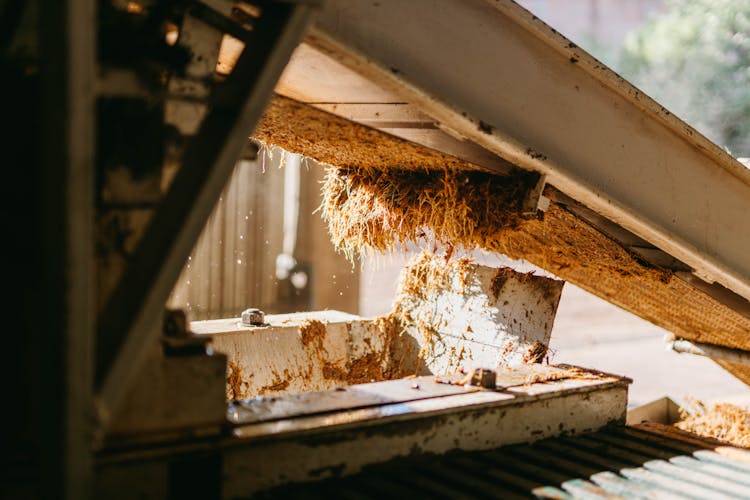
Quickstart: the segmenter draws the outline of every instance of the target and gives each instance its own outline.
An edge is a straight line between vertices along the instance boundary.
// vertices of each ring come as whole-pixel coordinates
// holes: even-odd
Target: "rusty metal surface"
[[[452,497],[465,496],[461,489],[434,482],[432,476],[456,475],[484,487],[507,480],[531,488],[539,484],[484,466],[485,477],[469,476],[457,468],[442,470],[441,465],[422,467],[423,457],[475,450],[490,450],[503,446],[534,441],[563,434],[576,435],[593,432],[608,425],[624,423],[627,391],[625,379],[601,376],[596,380],[559,380],[520,387],[517,394],[506,389],[496,391],[445,385],[445,391],[458,393],[439,396],[443,388],[433,387],[435,397],[412,399],[413,386],[423,387],[424,380],[409,379],[389,395],[396,401],[374,406],[358,407],[361,401],[352,401],[353,408],[280,418],[276,415],[260,416],[256,423],[234,426],[227,438],[166,442],[158,446],[112,449],[99,456],[97,464],[98,491],[116,491],[124,498],[133,498],[145,491],[161,491],[165,464],[178,462],[184,457],[209,451],[221,453],[222,496],[226,498],[246,498],[255,492],[290,483],[351,475],[394,459],[405,460],[420,465],[414,472],[415,482],[405,493],[430,493],[445,487]],[[401,496],[385,477],[374,490],[382,495]],[[376,393],[394,385],[386,382]],[[371,384],[363,384],[363,389],[377,389]],[[137,464],[149,464],[144,468],[132,467]]]
[[[441,259],[424,260],[419,256],[404,268],[397,293],[395,310],[403,311],[408,319],[406,330],[420,347],[426,367],[434,374],[451,373],[459,369],[467,371],[479,367],[494,369],[509,365],[516,366],[531,362],[541,362],[545,357],[556,312],[564,282],[546,277],[520,273],[508,268],[494,268],[461,261],[446,263]],[[446,283],[436,287],[422,280],[424,268],[449,275]],[[424,289],[422,293],[416,294],[413,289]]]
[[[522,403],[530,400],[557,396],[564,393],[585,392],[615,385],[624,386],[630,383],[629,379],[563,365],[557,366],[530,365],[513,368],[507,368],[496,373],[496,390],[488,390],[473,396],[467,396],[483,389],[466,384],[465,376],[461,374],[449,376],[427,376],[340,387],[336,389],[266,398],[257,398],[234,402],[228,408],[228,420],[239,427],[235,432],[240,436],[260,435],[260,432],[250,432],[250,426],[264,422],[287,420],[284,429],[293,430],[295,426],[292,420],[297,417],[321,415],[341,411],[352,411],[370,407],[376,408],[371,412],[360,412],[362,416],[389,416],[397,414],[412,413],[416,414],[424,411],[511,400],[515,403]],[[326,419],[326,421],[354,421],[370,419],[351,415],[344,419]],[[419,400],[440,399],[431,403]],[[404,404],[403,412],[396,407]]]
[[[750,494],[750,465],[741,458],[749,452],[736,450],[734,458],[721,449],[714,451],[709,443],[697,441],[692,442],[669,438],[626,427],[613,427],[583,436],[550,438],[528,445],[518,445],[471,453],[460,452],[437,457],[410,458],[372,467],[358,475],[319,482],[284,486],[257,494],[255,498],[367,498],[419,496],[428,495],[432,498],[568,498],[592,499],[613,498],[747,498]]]
[[[393,403],[403,403],[423,399],[476,392],[478,388],[437,383],[432,375],[409,379],[403,379],[343,387],[334,390],[311,392],[275,398],[258,398],[239,401],[229,405],[228,418],[231,423],[238,425],[248,424],[342,410],[350,410]]]
[[[624,423],[627,394],[627,379],[598,375],[590,379],[575,378],[534,383],[513,388],[467,391],[461,386],[446,385],[448,391],[459,389],[457,393],[415,400],[408,392],[413,385],[424,383],[421,379],[408,380],[394,392],[393,402],[362,407],[363,399],[352,398],[349,402],[352,408],[304,414],[305,406],[297,401],[285,410],[298,415],[288,418],[277,418],[273,415],[247,415],[248,423],[235,426],[223,457],[224,494],[230,497],[244,497],[256,491],[291,482],[354,474],[369,466],[397,458],[446,453],[458,450],[482,450],[564,434],[579,434],[593,431],[612,424]],[[232,418],[241,423],[240,412]]]
[[[227,398],[233,400],[261,396],[273,396],[331,389],[341,386],[381,380],[389,362],[387,354],[389,339],[387,333],[374,322],[353,315],[331,310],[265,316],[265,326],[244,326],[239,318],[233,318],[193,322],[190,327],[198,335],[212,338],[212,349],[227,354],[230,364],[227,383]]]

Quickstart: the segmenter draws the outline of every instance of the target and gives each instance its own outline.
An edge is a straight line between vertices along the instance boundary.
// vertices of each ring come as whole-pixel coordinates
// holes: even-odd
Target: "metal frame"
[[[35,288],[38,293],[35,306],[44,309],[44,316],[34,318],[34,329],[39,347],[35,352],[36,392],[44,406],[33,412],[35,428],[39,429],[37,456],[40,462],[39,492],[43,497],[86,498],[92,494],[92,457],[91,453],[92,425],[93,340],[95,331],[94,270],[94,142],[95,127],[94,100],[96,3],[92,0],[69,0],[39,5],[40,70],[40,159],[40,248]]]
[[[274,2],[264,5],[262,17],[249,36],[247,46],[231,75],[212,97],[211,110],[203,122],[199,133],[186,149],[183,163],[160,207],[154,216],[121,281],[102,312],[99,325],[97,367],[98,380],[97,411],[104,426],[121,402],[131,380],[155,342],[159,332],[159,318],[172,287],[235,163],[248,145],[247,137],[260,116],[279,76],[306,28],[315,4]]]
[[[750,260],[746,259],[750,242],[750,219],[746,217],[750,195],[750,170],[540,20],[510,0],[480,2],[415,0],[410,2],[332,0],[327,3],[307,41],[422,110],[446,128],[490,150],[514,164],[546,175],[548,183],[690,266],[703,281],[719,283],[750,300]]]

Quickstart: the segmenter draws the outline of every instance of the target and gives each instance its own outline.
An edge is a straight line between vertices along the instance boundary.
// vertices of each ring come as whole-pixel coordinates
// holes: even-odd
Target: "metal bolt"
[[[496,389],[496,372],[493,370],[485,368],[476,368],[473,372],[469,383],[473,386],[480,386],[484,388],[492,389]]]
[[[259,309],[255,308],[250,308],[243,311],[241,316],[241,320],[243,325],[252,326],[260,326],[264,325],[264,312]]]

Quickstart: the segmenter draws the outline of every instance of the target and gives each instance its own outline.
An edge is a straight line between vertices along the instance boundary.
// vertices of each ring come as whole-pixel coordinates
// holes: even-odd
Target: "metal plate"
[[[261,398],[239,401],[229,406],[228,415],[229,421],[238,425],[254,423],[343,410],[350,410],[395,403],[403,403],[423,399],[476,392],[478,388],[437,383],[432,375],[415,378],[356,385],[332,390],[311,392],[274,398]]]

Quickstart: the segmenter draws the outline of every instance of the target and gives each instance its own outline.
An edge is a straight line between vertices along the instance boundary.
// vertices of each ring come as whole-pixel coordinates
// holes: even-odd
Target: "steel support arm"
[[[717,282],[750,300],[750,170],[564,37],[512,1],[418,0],[409,1],[329,0],[307,41],[414,105],[460,137],[468,138],[520,167],[543,173],[551,185],[692,267],[696,275],[708,282]]]
[[[744,365],[750,365],[750,352],[745,350],[729,348],[710,344],[702,343],[681,339],[675,339],[667,341],[667,347],[676,352],[704,356],[716,360],[721,360]]]
[[[127,271],[105,307],[99,323],[97,368],[99,377],[97,404],[102,423],[116,410],[134,375],[157,339],[160,323],[159,319],[171,289],[233,168],[247,144],[248,137],[264,109],[278,78],[303,34],[315,5],[302,3],[270,2],[264,5],[262,16],[247,39],[247,45],[229,78],[217,91],[211,102],[211,110],[203,122],[200,131],[187,147],[180,169],[133,256]]]

